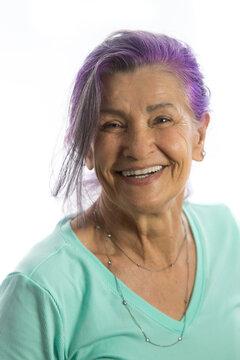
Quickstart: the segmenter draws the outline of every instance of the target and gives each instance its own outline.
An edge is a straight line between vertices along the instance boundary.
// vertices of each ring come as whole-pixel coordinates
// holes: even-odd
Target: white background
[[[66,123],[68,104],[74,78],[86,55],[110,33],[120,29],[139,29],[164,33],[185,41],[192,46],[205,75],[206,81],[212,93],[211,110],[211,123],[206,144],[207,156],[203,163],[194,164],[191,181],[192,187],[192,201],[206,203],[223,202],[230,206],[235,214],[240,217],[239,193],[240,175],[239,167],[240,143],[240,115],[239,111],[240,97],[239,85],[240,81],[239,18],[238,1],[204,0],[124,0],[118,1],[100,0],[0,0],[0,120],[1,183],[0,188],[1,203],[0,264],[0,282],[10,272],[29,249],[54,229],[57,222],[64,216],[60,202],[51,197],[49,184],[53,163],[53,158],[60,150]]]

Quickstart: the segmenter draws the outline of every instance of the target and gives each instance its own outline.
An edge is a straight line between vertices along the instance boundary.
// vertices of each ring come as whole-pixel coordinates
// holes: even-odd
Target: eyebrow
[[[150,105],[146,107],[146,111],[149,113],[159,108],[170,107],[176,108],[175,107],[173,104],[169,103],[160,103],[158,104]],[[118,115],[122,117],[125,117],[126,115],[124,111],[110,108],[104,108],[100,110],[100,113],[104,113]]]
[[[173,107],[175,108],[175,106],[173,104],[169,103],[158,103],[160,104],[156,104],[148,106],[147,107],[146,109],[148,113],[153,111],[159,108],[169,107]]]

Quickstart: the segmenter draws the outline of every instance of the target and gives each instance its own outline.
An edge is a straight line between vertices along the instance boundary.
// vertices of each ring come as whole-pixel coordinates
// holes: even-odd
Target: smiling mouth
[[[141,179],[146,178],[155,173],[158,172],[164,168],[166,166],[157,165],[159,166],[155,166],[143,169],[135,170],[127,170],[121,171],[118,173],[125,177],[133,177],[137,179]]]

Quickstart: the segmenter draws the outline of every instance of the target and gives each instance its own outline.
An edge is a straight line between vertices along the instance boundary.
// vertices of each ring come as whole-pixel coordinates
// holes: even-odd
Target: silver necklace
[[[178,252],[174,261],[168,265],[163,267],[159,269],[154,269],[150,267],[138,263],[129,256],[126,252],[114,239],[113,235],[110,233],[106,231],[105,230],[106,235],[117,248],[133,263],[138,267],[151,272],[162,272],[170,268],[173,268],[177,262],[183,248],[185,242],[187,238],[186,234],[186,230],[183,218],[181,218],[183,227],[184,229],[184,238],[179,248]],[[97,213],[96,206],[95,209],[93,211],[95,224],[97,224]],[[102,228],[98,225],[95,227],[98,229]]]
[[[159,344],[152,342],[149,336],[147,335],[142,327],[136,319],[130,309],[121,289],[120,284],[115,274],[113,263],[108,252],[106,244],[102,236],[101,235],[101,240],[102,240],[105,251],[106,256],[108,260],[107,263],[114,277],[116,285],[117,290],[122,300],[122,303],[128,312],[136,326],[137,326],[143,335],[146,342],[152,345],[159,347],[169,347],[173,346],[177,344],[183,340],[186,323],[186,312],[188,305],[189,301],[188,297],[189,289],[189,262],[190,264],[189,255],[188,242],[186,241],[186,254],[187,276],[187,280],[185,296],[184,303],[185,301],[185,307],[183,315],[184,318],[183,329],[175,342],[168,344]],[[94,216],[96,224],[96,230],[102,230],[101,226],[97,222],[97,214],[95,208],[94,212]],[[187,241],[187,231],[185,223],[183,222],[185,236],[184,234],[184,243],[186,239]],[[105,234],[109,238],[108,233]],[[99,234],[102,235],[102,233]]]
[[[168,265],[159,269],[154,269],[150,267],[143,265],[134,261],[119,245],[114,239],[112,235],[112,234],[107,232],[106,235],[119,250],[132,262],[140,268],[152,272],[161,272],[174,267],[179,257],[185,241],[186,241],[186,237],[184,235],[184,238],[182,242],[176,257],[174,261]]]

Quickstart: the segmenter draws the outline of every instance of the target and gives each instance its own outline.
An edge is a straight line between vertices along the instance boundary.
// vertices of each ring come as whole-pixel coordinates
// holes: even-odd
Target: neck
[[[174,261],[184,238],[184,233],[182,209],[183,198],[174,201],[170,204],[166,205],[152,213],[147,213],[139,212],[129,213],[111,203],[107,198],[102,195],[99,199],[96,205],[97,216],[97,220],[100,224],[107,232],[111,233],[114,238],[115,243],[128,252],[129,256],[133,256],[143,263],[148,264],[165,266]]]

